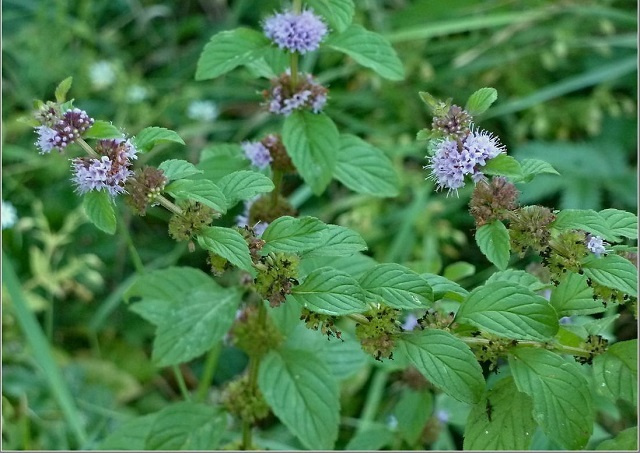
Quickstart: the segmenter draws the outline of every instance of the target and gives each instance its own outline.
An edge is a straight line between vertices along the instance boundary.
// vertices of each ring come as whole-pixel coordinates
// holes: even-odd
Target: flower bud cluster
[[[542,259],[542,264],[549,269],[551,276],[551,282],[558,286],[561,275],[569,271],[577,273],[582,273],[582,259],[589,253],[585,245],[585,238],[586,234],[580,230],[567,230],[550,239],[547,247],[540,252]]]
[[[246,157],[251,161],[252,165],[260,169],[266,168],[270,165],[274,170],[278,170],[284,172],[293,172],[295,168],[286,150],[279,134],[270,134],[260,141],[252,142],[247,141],[242,143],[242,147]]]
[[[245,374],[229,382],[223,390],[221,401],[227,410],[244,422],[252,424],[267,417],[269,413],[269,407],[264,398],[261,391],[257,387],[253,388],[249,384],[248,375]]]
[[[426,328],[444,330],[448,331],[457,327],[457,323],[454,322],[455,317],[455,313],[451,312],[444,314],[432,309],[428,309],[422,317],[417,320],[417,323],[422,331]]]
[[[63,113],[58,113],[58,107],[52,103],[48,103],[36,114],[36,118],[43,124],[35,128],[38,138],[36,145],[40,150],[40,154],[50,153],[54,148],[61,152],[70,144],[74,142],[81,137],[83,133],[93,125],[94,119],[89,117],[86,112],[77,108],[69,109]]]
[[[214,218],[217,214],[215,210],[201,203],[193,201],[187,201],[180,206],[183,210],[182,214],[173,214],[169,221],[169,233],[172,238],[178,241],[187,241],[211,224]]]
[[[455,105],[451,105],[448,109],[444,109],[433,113],[436,113],[432,121],[432,130],[439,132],[442,136],[453,139],[462,139],[469,134],[472,122],[472,117],[468,112],[459,106]]]
[[[587,364],[591,365],[595,357],[604,353],[607,349],[608,344],[608,340],[603,337],[599,335],[589,335],[585,341],[585,342],[580,346],[588,351],[589,355],[585,357],[583,356],[574,356],[576,361],[582,364]]]
[[[146,166],[142,169],[136,170],[132,176],[127,181],[125,185],[125,189],[128,195],[126,201],[138,215],[144,216],[148,207],[156,205],[158,196],[162,193],[168,181],[161,169],[149,166]]]
[[[478,228],[495,220],[507,220],[509,212],[517,209],[517,201],[519,193],[514,184],[510,183],[504,177],[494,177],[490,183],[482,181],[475,186],[470,203],[470,213],[474,218]]]
[[[283,216],[293,216],[297,215],[297,211],[284,196],[279,194],[274,203],[271,193],[254,199],[245,201],[243,214],[236,216],[236,225],[240,227],[251,227],[257,236],[261,236],[271,222],[276,219]]]
[[[499,358],[505,356],[509,350],[517,345],[517,340],[512,340],[495,337],[491,337],[486,344],[475,344],[471,345],[472,350],[479,362],[488,362],[488,367],[489,371],[493,371],[497,374],[498,370],[497,367]]]
[[[310,74],[300,74],[300,82],[293,88],[290,73],[286,73],[271,81],[271,88],[263,92],[269,112],[286,116],[297,110],[310,110],[314,113],[320,113],[326,103],[328,90],[324,87],[316,82]]]
[[[282,336],[271,320],[263,310],[261,314],[260,307],[254,306],[248,306],[239,313],[230,331],[229,338],[233,344],[244,351],[250,356],[261,357],[269,351],[278,347],[282,341]]]
[[[341,337],[342,333],[335,325],[336,317],[312,312],[305,308],[303,308],[301,313],[300,320],[304,320],[306,327],[312,330],[320,331],[324,335],[326,335],[328,340],[335,336],[335,337],[344,341]]]
[[[395,346],[395,342],[402,329],[398,321],[401,316],[401,312],[388,307],[381,307],[365,316],[369,322],[365,323],[358,323],[355,330],[356,336],[360,341],[362,349],[373,356],[376,360],[381,361],[381,358],[386,358],[393,359],[393,350]]]
[[[268,300],[271,307],[278,307],[285,301],[286,295],[290,294],[292,288],[298,284],[297,278],[298,272],[299,259],[296,255],[292,255],[281,253],[270,253],[260,259],[256,266],[258,273],[254,283],[256,292],[261,296],[263,300]]]
[[[534,205],[522,207],[509,213],[509,232],[511,245],[511,249],[519,253],[523,257],[528,247],[537,252],[541,252],[548,248],[550,237],[549,225],[555,220],[555,215],[546,207]]]

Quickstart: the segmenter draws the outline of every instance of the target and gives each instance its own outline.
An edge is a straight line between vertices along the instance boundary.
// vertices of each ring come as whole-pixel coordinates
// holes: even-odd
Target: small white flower
[[[587,244],[587,248],[599,258],[602,254],[606,253],[605,245],[608,245],[601,237],[597,236],[591,236]]]
[[[2,200],[1,205],[1,226],[2,230],[12,228],[16,223],[18,219],[17,212],[16,208],[9,202]]]
[[[187,115],[190,119],[202,121],[212,121],[218,116],[219,112],[217,105],[214,102],[206,100],[197,100],[191,102],[188,107]]]
[[[101,60],[91,65],[89,69],[89,74],[92,85],[94,89],[99,90],[109,87],[116,81],[116,73],[113,64],[105,60]]]
[[[147,99],[149,95],[148,89],[141,85],[133,85],[128,88],[126,97],[127,101],[132,104],[139,103]]]

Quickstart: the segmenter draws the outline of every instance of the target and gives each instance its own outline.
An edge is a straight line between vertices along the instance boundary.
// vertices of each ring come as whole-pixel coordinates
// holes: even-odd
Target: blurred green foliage
[[[196,60],[212,34],[241,25],[257,27],[264,16],[279,7],[277,0],[253,1],[49,0],[5,0],[3,4],[2,131],[2,198],[16,205],[21,220],[13,229],[3,230],[3,248],[14,264],[33,309],[41,316],[50,342],[79,409],[88,438],[84,446],[76,443],[12,314],[11,301],[3,296],[3,438],[6,449],[48,449],[93,448],[125,417],[157,410],[180,395],[173,373],[154,369],[148,358],[153,328],[119,304],[133,270],[124,236],[109,237],[82,221],[78,209],[80,201],[68,180],[68,156],[37,156],[32,129],[17,119],[29,113],[34,99],[48,99],[61,79],[74,76],[71,98],[96,119],[111,121],[132,136],[148,125],[177,130],[188,146],[164,145],[139,159],[142,165],[176,157],[196,162],[206,145],[260,138],[279,126],[259,105],[267,80],[256,81],[243,69],[211,82],[194,82]],[[495,271],[472,244],[472,220],[465,209],[471,188],[466,187],[457,198],[436,194],[423,169],[425,150],[414,134],[431,122],[416,92],[423,91],[460,103],[481,86],[494,86],[501,97],[479,123],[500,136],[512,156],[548,159],[563,177],[541,176],[523,190],[522,201],[560,208],[617,208],[637,212],[637,62],[637,2],[629,0],[436,1],[424,0],[358,0],[355,21],[389,37],[405,65],[407,80],[390,83],[331,52],[304,57],[301,66],[331,88],[327,112],[343,131],[361,136],[392,156],[404,186],[396,199],[380,199],[354,194],[334,182],[322,197],[314,197],[295,179],[285,181],[287,191],[301,212],[360,231],[376,260],[402,262],[420,272],[444,273],[469,288]],[[359,448],[403,447],[402,438],[444,449],[462,448],[461,434],[469,408],[441,394],[431,402],[434,411],[423,432],[403,431],[398,435],[387,417],[407,405],[406,378],[381,367],[370,377],[374,364],[367,362],[361,371],[345,380],[343,406],[345,421],[337,447],[344,447],[365,422],[392,432]],[[118,207],[147,269],[179,264],[205,268],[205,252],[188,253],[171,241],[166,232],[167,214],[153,208],[145,218],[132,218],[124,205]],[[608,407],[604,401],[592,443],[613,436],[635,418],[628,408]],[[235,348],[223,347],[213,384],[220,384],[243,369],[247,359]],[[286,448],[299,446],[282,426],[266,427],[256,442],[265,447]],[[633,338],[633,320],[625,313],[607,329],[619,338]],[[194,387],[205,363],[198,360],[181,368],[188,386]],[[213,101],[205,114],[194,112],[193,101]],[[536,448],[553,448],[553,442],[537,434]],[[213,386],[209,399],[215,400],[220,389]],[[231,225],[235,211],[223,219]]]

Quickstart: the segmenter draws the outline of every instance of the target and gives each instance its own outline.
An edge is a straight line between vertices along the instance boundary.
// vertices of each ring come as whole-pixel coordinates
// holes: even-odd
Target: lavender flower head
[[[305,10],[299,14],[289,11],[282,13],[278,13],[266,19],[263,25],[263,30],[266,36],[274,42],[281,49],[302,54],[318,49],[320,43],[327,33],[328,30],[326,25],[320,17],[316,15],[310,10]]]
[[[606,252],[605,245],[608,245],[601,237],[597,236],[591,236],[587,244],[587,248],[599,258],[601,256]]]
[[[125,193],[125,184],[127,180],[133,173],[131,169],[132,163],[137,157],[137,151],[129,140],[121,139],[99,140],[96,146],[96,150],[101,156],[97,158],[77,158],[72,160],[73,181],[79,194],[83,194],[93,190],[100,191],[105,190],[113,197],[120,194]]]
[[[40,150],[40,154],[49,153],[52,149],[63,150],[70,144],[74,142],[88,129],[93,125],[94,120],[88,116],[86,112],[79,109],[76,108],[67,110],[59,119],[54,120],[52,127],[44,125],[35,128],[39,140],[35,144]]]
[[[419,326],[418,319],[413,313],[409,313],[405,319],[404,323],[402,325],[403,330],[406,331],[411,331],[415,329],[415,328]]]
[[[431,170],[431,174],[428,178],[436,182],[438,190],[445,188],[450,192],[462,188],[465,184],[465,176],[470,175],[473,182],[478,182],[484,178],[481,168],[485,166],[487,161],[505,152],[505,148],[496,137],[488,132],[476,129],[468,134],[463,140],[443,139],[436,144],[435,153],[429,164],[423,168]]]
[[[294,91],[291,87],[291,78],[288,72],[271,81],[272,86],[270,90],[265,90],[264,95],[267,102],[268,110],[272,113],[287,116],[294,111],[304,109],[309,109],[315,113],[320,113],[327,101],[327,89],[321,85],[315,82],[314,78],[309,74],[305,74]]]
[[[244,141],[241,145],[246,157],[251,161],[252,165],[261,169],[267,168],[272,161],[272,158],[268,148],[261,142],[254,142]]]

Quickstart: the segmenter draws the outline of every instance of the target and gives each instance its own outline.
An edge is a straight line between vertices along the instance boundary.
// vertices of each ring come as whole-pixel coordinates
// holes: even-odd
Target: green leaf
[[[174,131],[165,128],[157,127],[147,127],[138,133],[134,140],[136,148],[141,152],[148,152],[159,142],[173,142],[185,145],[185,143],[181,137]]]
[[[225,31],[215,34],[205,46],[199,58],[197,65],[195,78],[197,81],[215,78],[232,70],[238,66],[249,63],[261,57],[263,52],[270,48],[270,42],[263,33],[247,28],[238,28],[233,30]]]
[[[161,163],[158,168],[164,172],[164,176],[170,181],[182,179],[198,174],[204,173],[203,171],[198,169],[192,164],[184,160],[175,159],[171,159]]]
[[[549,163],[543,160],[537,159],[523,159],[520,163],[523,175],[524,182],[530,182],[536,175],[541,174],[551,174],[560,175],[560,173]]]
[[[486,283],[500,282],[498,281],[513,283],[525,287],[534,292],[542,290],[551,287],[552,285],[543,283],[533,275],[525,271],[513,269],[508,269],[503,271],[499,271],[493,274],[487,279]]]
[[[355,6],[352,0],[306,0],[306,4],[319,14],[325,18],[328,23],[335,31],[340,32],[344,31],[352,22]]]
[[[632,213],[616,209],[606,209],[598,212],[601,218],[603,218],[608,225],[610,233],[615,236],[621,236],[633,239],[638,239],[638,217]]]
[[[637,268],[628,260],[620,256],[611,254],[597,258],[594,254],[587,256],[582,263],[584,274],[596,282],[604,286],[622,291],[636,298],[638,291],[637,285],[638,281]]]
[[[339,133],[337,127],[329,117],[323,113],[315,114],[308,111],[297,111],[286,117],[282,131],[282,139],[286,149],[300,175],[309,185],[314,193],[318,195],[322,193],[329,183],[335,168],[339,145]]]
[[[398,402],[394,408],[392,413],[395,417],[398,423],[398,430],[402,438],[411,446],[416,445],[432,413],[433,409],[433,399],[431,391],[427,390],[423,390],[417,391],[409,388],[403,390]]]
[[[66,99],[66,96],[72,85],[73,77],[70,76],[65,79],[59,84],[55,90],[55,94],[56,102],[60,103],[64,103]]]
[[[111,139],[116,138],[123,139],[123,133],[117,128],[108,122],[97,120],[87,131],[83,133],[83,137],[87,138],[96,139]]]
[[[370,422],[367,427],[355,433],[346,446],[344,450],[365,450],[376,451],[381,450],[385,447],[391,445],[395,440],[395,434],[391,431],[387,425],[375,422]]]
[[[326,225],[326,227],[322,232],[322,236],[320,241],[321,245],[305,253],[304,257],[323,256],[347,256],[367,249],[366,243],[358,233],[348,228],[337,225]]]
[[[241,294],[235,290],[227,289],[222,289],[217,285],[204,285],[190,289],[182,294],[180,299],[172,304],[162,323],[158,325],[153,345],[152,358],[154,363],[158,366],[168,366],[186,362],[205,353],[224,337],[233,323],[236,311],[241,301]]]
[[[153,425],[158,414],[153,413],[143,416],[134,417],[123,422],[99,444],[99,450],[124,450],[141,451],[145,449],[145,441]]]
[[[557,333],[559,326],[556,312],[546,299],[521,286],[507,282],[488,283],[473,290],[457,312],[456,321],[471,324],[485,331],[501,336],[514,339],[548,340]]]
[[[638,447],[638,430],[637,426],[633,426],[622,431],[614,438],[605,440],[598,445],[597,450],[610,451],[628,450],[637,451]]]
[[[354,191],[381,197],[392,197],[398,195],[399,180],[391,161],[383,152],[357,137],[349,134],[341,134],[340,139],[340,148],[334,173],[335,178]]]
[[[193,288],[204,285],[215,285],[217,289],[223,289],[217,285],[213,279],[199,269],[188,267],[171,267],[164,269],[150,272],[138,277],[131,286],[124,293],[123,297],[126,303],[130,303],[132,298],[142,298],[154,300],[166,300],[174,302],[180,301],[184,293]]]
[[[366,293],[367,300],[374,303],[380,302],[393,308],[404,309],[425,308],[430,306],[433,299],[433,292],[427,281],[419,275],[408,268],[394,263],[379,264],[365,274],[360,280],[360,284]]]
[[[586,284],[587,277],[571,272],[567,272],[562,278],[558,286],[552,291],[550,301],[551,305],[556,309],[558,316],[579,315],[585,315],[602,312],[604,308],[601,302],[593,299],[593,290]]]
[[[533,399],[533,416],[546,435],[558,442],[566,449],[579,450],[585,447],[592,433],[594,421],[593,404],[588,382],[580,368],[573,360],[569,361],[550,351],[537,348],[516,348],[509,358],[510,369],[519,391],[526,393]]]
[[[164,189],[176,199],[190,199],[204,204],[221,213],[226,213],[227,201],[223,193],[214,182],[205,179],[197,180],[182,179],[173,182]]]
[[[508,231],[504,224],[497,219],[492,222],[484,225],[477,229],[475,237],[476,241],[481,251],[487,258],[491,262],[503,271],[508,265],[510,257],[510,240]]]
[[[473,406],[469,414],[465,428],[463,450],[505,450],[509,451],[529,449],[537,425],[533,417],[533,403],[531,398],[524,393],[518,391],[513,378],[509,376],[498,381],[483,399]]]
[[[227,209],[233,206],[238,202],[242,200],[247,200],[251,199],[257,195],[263,193],[270,192],[274,189],[274,185],[270,178],[258,172],[245,170],[232,173],[221,178],[217,184],[224,194],[228,204]]]
[[[403,66],[395,51],[387,39],[376,33],[368,31],[360,25],[354,24],[345,29],[341,34],[330,37],[326,42],[327,46],[341,52],[346,54],[352,58],[359,64],[373,70],[381,76],[387,79],[396,81],[404,79],[405,75]]]
[[[158,412],[145,442],[144,450],[215,450],[219,446],[226,427],[226,415],[211,405],[186,402],[180,402],[168,406]]]
[[[478,115],[485,112],[497,99],[498,95],[496,90],[493,88],[484,87],[474,92],[468,99],[465,108],[472,116]]]
[[[264,247],[265,252],[273,251],[288,252],[302,252],[308,250],[312,250],[322,245],[322,241],[324,233],[327,227],[323,222],[313,217],[306,216],[299,218],[295,218],[288,216],[283,216],[271,222],[261,237],[266,243]]]
[[[523,177],[523,171],[519,162],[514,158],[508,155],[502,153],[497,156],[487,161],[486,165],[481,169],[484,174],[491,175],[503,176],[517,180],[522,179]]]
[[[617,241],[619,239],[611,232],[607,223],[596,211],[592,210],[565,209],[558,213],[555,220],[549,226],[561,231],[576,229],[580,229],[592,234],[600,236],[607,240]]]
[[[315,450],[328,450],[333,449],[338,433],[340,403],[339,398],[339,389],[336,381],[327,368],[316,356],[309,352],[298,350],[276,350],[268,353],[261,361],[258,376],[258,387],[274,413],[289,430],[301,441],[305,448]]]
[[[105,191],[90,191],[84,195],[83,204],[83,209],[89,220],[99,229],[108,234],[114,234],[116,230],[116,215],[113,202],[109,194]]]
[[[208,227],[200,232],[198,236],[198,242],[202,248],[209,250],[225,258],[234,265],[251,273],[255,272],[247,243],[241,234],[234,229],[222,227]]]
[[[446,298],[461,302],[468,296],[469,292],[458,284],[438,275],[429,273],[420,274],[429,284],[432,288],[434,295],[434,300],[438,300]]]
[[[324,267],[315,270],[308,275],[302,284],[293,288],[290,295],[286,298],[291,298],[309,310],[319,313],[334,316],[367,311],[364,292],[355,279],[348,274],[329,267]]]
[[[616,343],[609,347],[607,351],[603,354],[598,356],[594,359],[593,367],[596,389],[601,393],[610,393],[614,400],[621,399],[628,401],[633,405],[637,405],[637,396],[638,368],[637,360],[638,354],[638,341],[636,339]]]
[[[401,336],[397,343],[398,350],[405,355],[414,366],[433,384],[447,394],[460,401],[470,403],[475,403],[479,401],[483,393],[485,386],[482,370],[470,348],[461,340],[446,331],[428,329],[421,332],[406,334]]]
[[[443,276],[448,279],[453,281],[457,281],[474,275],[476,270],[475,266],[467,262],[463,261],[459,261],[451,264],[446,267],[443,272]]]

